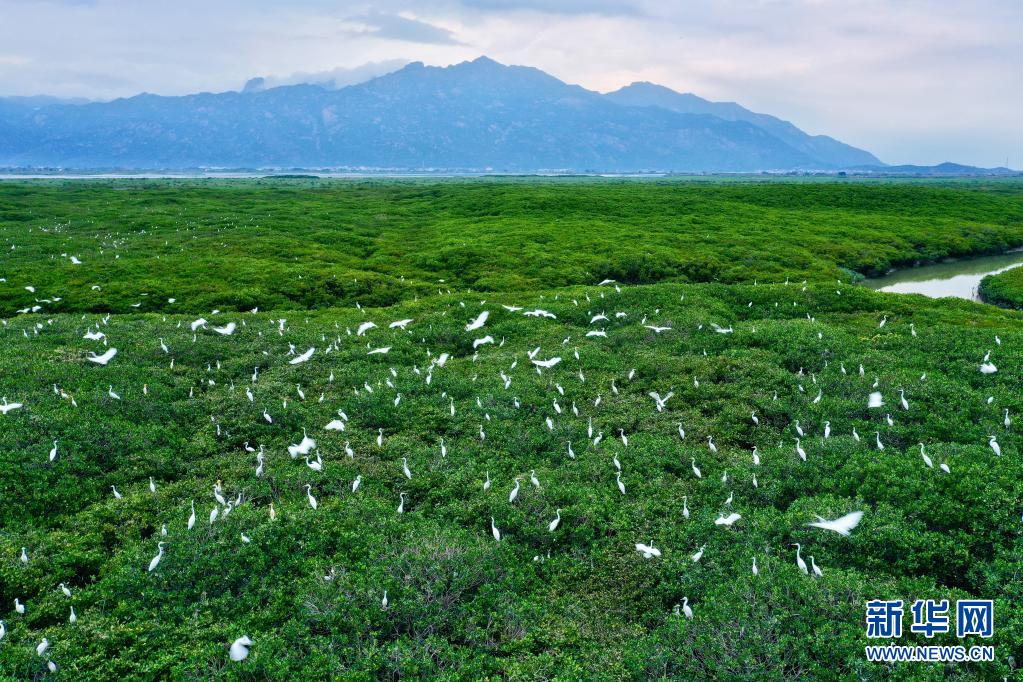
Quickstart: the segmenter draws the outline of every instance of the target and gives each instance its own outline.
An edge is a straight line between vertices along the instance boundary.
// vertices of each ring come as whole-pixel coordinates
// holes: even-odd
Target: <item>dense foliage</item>
[[[979,291],[982,298],[989,303],[1017,309],[1023,308],[1023,268],[1015,268],[1006,272],[986,277],[980,282]]]
[[[389,304],[442,290],[519,291],[593,283],[609,277],[626,283],[681,282],[769,282],[848,279],[849,272],[880,273],[895,265],[1001,250],[1023,243],[1023,184],[1006,182],[987,185],[830,182],[700,182],[562,181],[338,182],[301,181],[232,183],[147,181],[0,183],[0,244],[6,244],[3,264],[9,286],[0,287],[0,309],[9,312],[33,305],[36,297],[23,289],[26,284],[62,297],[46,307],[50,312],[206,312],[210,310],[295,309]],[[76,255],[87,267],[74,266],[62,253]]]
[[[1004,426],[1004,413],[1023,421],[1023,329],[1019,312],[971,303],[878,293],[849,283],[843,272],[1022,241],[1018,187],[803,184],[467,183],[0,184],[3,250],[0,395],[25,406],[0,415],[0,615],[0,679],[122,680],[127,679],[1022,679],[1023,467],[1016,425]],[[865,661],[864,601],[875,598],[970,598],[994,598],[996,663],[883,666]],[[866,515],[849,538],[805,524],[856,510]],[[288,455],[305,430],[318,441],[322,472]],[[87,360],[105,341],[82,339],[91,329],[120,351],[105,367]],[[246,661],[229,662],[226,647],[244,633],[255,642]],[[820,579],[803,574],[795,564],[794,542],[824,570]],[[907,629],[900,643],[960,643],[952,634],[925,641]],[[635,543],[654,543],[663,556],[644,560]],[[647,392],[675,393],[659,413]],[[538,360],[561,356],[561,363],[538,371],[528,353]],[[263,475],[247,446],[266,448]],[[742,515],[731,528],[714,523],[730,510]],[[690,264],[714,261],[720,270],[686,272]],[[887,405],[868,410],[868,394],[877,389]],[[465,329],[484,309],[491,316],[480,330]],[[162,539],[166,549],[156,570],[146,570]],[[310,346],[318,349],[305,364],[290,363]],[[807,460],[796,455],[797,419]],[[673,611],[687,598],[692,620]],[[997,373],[978,370],[987,352]],[[622,279],[620,286],[596,284],[605,275]],[[526,317],[536,307],[557,317]],[[323,430],[341,417],[345,431]],[[234,322],[230,336],[211,329]],[[193,501],[198,521],[186,528]]]

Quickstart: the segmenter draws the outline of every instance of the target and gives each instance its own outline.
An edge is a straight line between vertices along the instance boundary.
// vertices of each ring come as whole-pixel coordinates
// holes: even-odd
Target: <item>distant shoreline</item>
[[[655,171],[645,172],[595,172],[557,171],[509,172],[458,170],[355,170],[243,169],[221,170],[192,169],[178,170],[134,170],[130,169],[92,170],[0,169],[0,180],[47,180],[174,179],[192,180],[203,179],[267,179],[298,180],[337,179],[394,179],[507,178],[598,178],[621,179],[726,178],[743,179],[801,178],[842,179],[954,179],[958,178],[987,179],[1023,178],[1023,171],[1004,172],[962,172],[952,173],[857,171],[773,171],[747,172],[700,171],[684,172]]]

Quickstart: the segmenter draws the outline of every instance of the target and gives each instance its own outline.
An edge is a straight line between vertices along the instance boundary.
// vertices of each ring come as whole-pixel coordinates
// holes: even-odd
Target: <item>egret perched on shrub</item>
[[[800,555],[801,548],[799,543],[794,543],[797,549],[796,556],[796,562],[797,566],[804,574],[808,574],[808,569],[807,565]]]
[[[151,560],[148,566],[148,572],[154,571],[162,560],[164,549],[164,543],[159,541],[158,546],[158,552]]]
[[[249,654],[249,647],[253,646],[253,641],[247,636],[242,636],[234,641],[230,647],[229,654],[231,661],[238,662],[244,660]]]

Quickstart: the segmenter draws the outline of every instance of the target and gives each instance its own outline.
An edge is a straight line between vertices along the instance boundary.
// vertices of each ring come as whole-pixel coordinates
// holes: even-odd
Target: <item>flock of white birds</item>
[[[607,463],[606,484],[629,496],[628,456],[630,432],[604,433],[599,406],[612,410],[620,391],[644,396],[652,413],[670,415],[678,400],[674,387],[681,379],[675,376],[638,376],[633,369],[601,386],[588,380],[581,358],[593,344],[603,343],[627,325],[639,325],[650,332],[650,343],[677,333],[662,311],[623,308],[622,287],[608,279],[570,302],[577,310],[588,310],[589,327],[580,338],[565,337],[557,346],[506,348],[506,339],[491,327],[504,316],[524,316],[539,326],[559,324],[557,314],[543,308],[500,305],[477,300],[450,306],[449,313],[459,321],[472,355],[453,349],[421,348],[422,363],[392,366],[391,348],[419,343],[416,318],[382,319],[384,313],[364,311],[361,324],[319,330],[320,344],[299,348],[290,339],[288,319],[213,311],[207,318],[166,320],[145,343],[159,348],[171,368],[175,363],[174,344],[200,344],[241,333],[258,335],[266,363],[220,387],[256,411],[256,418],[272,426],[289,405],[289,399],[271,404],[260,395],[260,372],[288,365],[298,379],[292,401],[337,401],[334,418],[326,423],[308,423],[284,451],[247,441],[243,447],[252,462],[251,477],[262,478],[270,467],[301,466],[308,468],[304,503],[315,511],[320,505],[315,482],[332,464],[317,439],[334,438],[343,455],[356,463],[361,456],[352,444],[356,430],[383,452],[387,438],[384,428],[367,429],[350,420],[345,404],[374,393],[387,394],[395,411],[403,409],[403,392],[416,391],[420,399],[451,361],[473,368],[494,348],[515,358],[491,377],[505,392],[512,407],[537,416],[534,428],[552,433],[584,428],[586,439],[564,440],[564,458],[601,457],[605,435],[622,443]],[[222,481],[211,482],[209,500],[191,503],[183,509],[168,509],[150,560],[138,570],[158,573],[166,553],[187,540],[196,523],[215,524],[249,501],[242,492],[230,496]],[[892,413],[914,410],[906,390],[882,379],[885,369],[841,364],[840,371],[876,418],[878,426],[862,446],[884,450],[884,424],[893,425]],[[117,363],[131,363],[134,353],[151,353],[153,348],[131,347],[118,333],[117,317],[82,316],[88,327],[80,332],[85,353],[81,364],[100,374]],[[343,353],[377,358],[379,373],[341,391],[308,396],[303,386],[335,385],[331,359]],[[491,495],[492,505],[516,503],[524,484],[538,488],[544,485],[535,469],[506,481],[492,480],[490,471],[480,471],[481,494]],[[478,395],[471,403],[438,390],[433,402],[442,404],[452,417],[464,409],[478,416],[478,439],[485,448],[492,418]],[[796,418],[792,423],[791,457],[807,462],[806,444],[811,437],[822,443],[832,437],[831,420],[814,430]],[[685,552],[694,564],[703,560],[706,545],[690,548],[658,546],[653,538],[635,537],[634,549],[643,559],[655,561],[667,552]],[[849,536],[869,511],[856,509],[835,518],[818,517],[807,525],[821,532]],[[730,492],[713,523],[723,534],[743,531],[742,497]],[[0,423],[33,412],[30,398],[4,395],[0,404]],[[122,388],[104,380],[110,400],[142,400],[151,393],[148,385]],[[710,459],[719,452],[714,433],[687,436],[685,423],[673,424],[673,439],[704,442]],[[243,661],[259,644],[240,632],[237,639],[226,644],[231,661]],[[543,387],[543,403],[527,404],[516,395],[515,385],[530,380]],[[792,386],[810,403],[820,403],[824,390],[804,385],[817,380],[798,373]],[[809,567],[803,557],[805,547],[795,543],[791,556],[801,573],[821,577],[822,569],[811,556]],[[69,387],[53,386],[53,394],[69,411],[77,408],[80,397]],[[732,322],[725,327],[709,320],[690,332],[725,336],[736,333]],[[976,360],[975,371],[985,376],[999,372],[991,353]],[[416,465],[400,455],[393,464],[409,482],[417,476]],[[402,515],[413,501],[405,490],[394,489],[394,513]],[[545,528],[553,535],[564,529],[561,508],[552,509]],[[514,541],[490,514],[488,527],[494,542]],[[51,643],[44,637],[35,649],[53,671],[58,667],[50,657]],[[45,312],[32,326],[21,329],[26,337],[46,333]],[[706,483],[696,456],[686,463],[697,486]],[[62,456],[60,438],[39,456],[52,463]],[[239,424],[223,424],[217,414],[208,415],[218,437]],[[987,444],[997,457],[1002,452],[993,423]],[[674,610],[688,619],[696,617],[687,597]],[[26,565],[34,560],[32,547],[23,547],[16,559]],[[361,473],[349,483],[353,496],[368,482]],[[756,471],[763,453],[754,447],[746,455]],[[936,467],[922,442],[919,451],[923,467]],[[441,439],[436,445],[441,457],[447,457],[454,446]],[[19,598],[14,601],[15,618],[32,605]],[[996,427],[1008,430],[1012,420],[1007,408]],[[139,492],[109,487],[114,499]],[[265,509],[271,523],[281,511],[271,503]],[[749,556],[749,571],[758,576],[757,554]],[[73,624],[88,613],[77,614],[71,605],[68,620]],[[683,500],[683,523],[690,519],[689,499]],[[953,474],[947,460],[937,464],[943,475]],[[158,483],[150,476],[147,491],[156,495]],[[756,410],[748,410],[751,424],[761,424]],[[383,590],[379,608],[390,608],[387,593]],[[63,583],[55,587],[71,600],[71,590]],[[761,486],[755,474],[742,485]],[[724,485],[731,483],[727,469],[720,478]],[[7,630],[0,620],[0,647]],[[253,542],[243,531],[237,541]],[[37,314],[41,309],[29,308],[19,312]],[[906,338],[918,335],[910,324]],[[1001,346],[1001,338],[993,337],[994,349]],[[881,328],[888,324],[887,316],[877,322]],[[756,333],[755,326],[746,324],[747,332]],[[849,435],[861,441],[855,427]]]

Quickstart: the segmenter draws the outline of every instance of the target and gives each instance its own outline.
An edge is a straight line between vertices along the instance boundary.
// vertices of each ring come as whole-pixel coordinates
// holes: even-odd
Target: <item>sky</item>
[[[827,134],[873,152],[885,162],[933,164],[948,160],[982,166],[1023,165],[1023,1],[1010,0],[387,0],[370,3],[320,0],[175,0],[0,0],[0,95],[45,95],[107,99],[147,92],[169,95],[240,89],[250,77],[266,76],[268,85],[329,80],[340,86],[391,71],[412,60],[442,66],[486,55],[502,63],[534,66],[570,83],[605,92],[641,79],[714,100],[736,101],[748,108],[790,120],[808,133]]]

